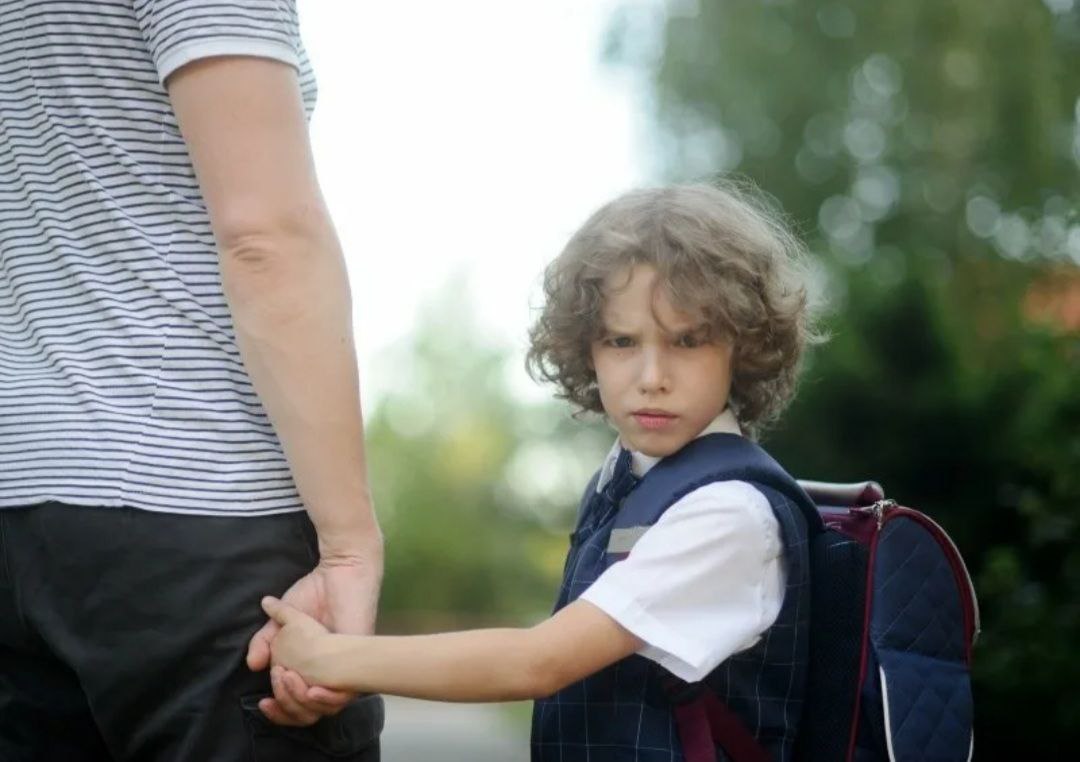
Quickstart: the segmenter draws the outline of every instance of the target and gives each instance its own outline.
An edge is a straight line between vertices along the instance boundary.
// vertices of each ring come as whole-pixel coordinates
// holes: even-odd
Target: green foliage
[[[899,501],[930,511],[955,536],[974,573],[982,604],[984,633],[975,657],[979,759],[1058,758],[1058,749],[1080,741],[1080,664],[1071,652],[1080,638],[1080,323],[1080,225],[1078,221],[1080,142],[1080,3],[1069,1],[971,0],[876,3],[811,0],[671,1],[663,18],[630,3],[614,19],[608,57],[648,74],[663,173],[678,180],[732,170],[747,174],[776,197],[817,252],[834,312],[828,322],[833,338],[810,359],[801,395],[767,446],[798,475],[840,480],[876,477]]]
[[[418,631],[534,621],[549,610],[554,601],[576,501],[610,436],[597,429],[570,419],[568,407],[557,403],[525,404],[511,393],[507,370],[512,353],[487,345],[473,323],[465,289],[455,283],[429,309],[412,341],[381,358],[370,375],[394,379],[393,388],[383,396],[366,426],[373,488],[386,542],[386,568],[380,615],[381,628],[391,631]]]

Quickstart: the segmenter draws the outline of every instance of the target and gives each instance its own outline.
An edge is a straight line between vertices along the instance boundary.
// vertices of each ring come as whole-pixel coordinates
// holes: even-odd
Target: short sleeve
[[[758,490],[745,482],[729,481],[705,485],[681,499],[639,538],[626,559],[611,566],[581,595],[647,644],[638,652],[681,678],[690,682],[699,681],[730,656],[754,645],[778,617],[784,593],[783,549],[779,524],[765,496]]]
[[[235,2],[213,2],[209,0],[134,0],[135,14],[158,72],[159,80],[163,83],[169,75],[185,64],[206,57],[229,55],[244,55],[274,59],[299,68],[301,51],[298,19],[294,0],[239,0]]]

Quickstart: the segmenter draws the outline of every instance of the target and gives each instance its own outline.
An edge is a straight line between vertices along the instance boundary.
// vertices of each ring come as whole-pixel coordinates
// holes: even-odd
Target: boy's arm
[[[263,608],[284,627],[273,642],[275,662],[299,672],[309,683],[354,691],[380,693],[443,701],[474,702],[517,700],[547,696],[639,650],[644,643],[593,604],[578,600],[537,626],[519,629],[501,628],[415,636],[360,636],[331,634],[307,616],[273,599],[266,599]]]

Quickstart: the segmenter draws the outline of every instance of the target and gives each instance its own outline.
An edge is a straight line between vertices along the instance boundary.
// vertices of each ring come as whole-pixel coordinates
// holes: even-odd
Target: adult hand
[[[280,599],[310,616],[332,632],[355,634],[371,634],[374,625],[379,584],[381,580],[381,565],[356,559],[341,560],[324,558],[314,570],[294,583]],[[261,700],[258,707],[269,720],[281,725],[301,726],[313,724],[322,716],[336,714],[355,697],[354,693],[310,686],[295,672],[276,666],[270,671],[274,697]],[[270,664],[271,652],[270,643],[281,628],[277,622],[269,620],[251,639],[247,656],[248,667],[254,671],[266,669]]]

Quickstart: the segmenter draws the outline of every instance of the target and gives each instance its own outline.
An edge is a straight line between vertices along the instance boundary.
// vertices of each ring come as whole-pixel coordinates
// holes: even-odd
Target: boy
[[[793,395],[801,351],[814,338],[803,282],[802,248],[766,210],[732,188],[688,185],[629,192],[601,209],[579,230],[545,274],[545,307],[531,334],[530,369],[560,386],[560,395],[585,410],[602,412],[619,437],[585,494],[554,616],[532,628],[487,630],[404,637],[364,637],[330,634],[317,622],[270,597],[263,606],[284,627],[273,642],[272,681],[299,694],[303,689],[295,669],[309,684],[448,701],[491,701],[536,698],[532,744],[533,760],[715,760],[715,745],[733,757],[740,744],[777,759],[790,759],[801,703],[808,619],[806,529],[791,499],[790,477],[744,436],[774,418]]]

